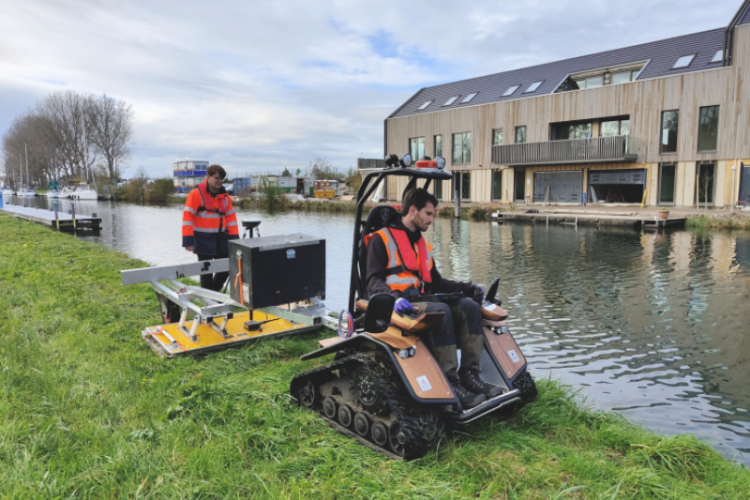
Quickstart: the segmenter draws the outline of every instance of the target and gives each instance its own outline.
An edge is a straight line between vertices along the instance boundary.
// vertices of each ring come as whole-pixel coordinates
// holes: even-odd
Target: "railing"
[[[635,162],[637,158],[637,139],[630,136],[613,136],[582,139],[519,144],[499,145],[492,147],[492,163],[500,165],[558,164],[571,163],[589,163],[618,161],[623,162]]]

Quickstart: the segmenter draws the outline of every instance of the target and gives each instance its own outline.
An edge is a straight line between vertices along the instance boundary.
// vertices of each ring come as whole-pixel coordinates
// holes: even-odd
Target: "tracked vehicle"
[[[334,354],[333,362],[298,375],[291,381],[290,394],[301,406],[314,411],[340,432],[389,457],[409,460],[421,457],[437,445],[447,424],[465,424],[503,409],[514,411],[535,398],[537,393],[524,356],[505,323],[508,315],[497,298],[499,278],[492,283],[482,304],[484,346],[480,366],[484,380],[504,388],[505,392],[472,408],[463,408],[441,368],[421,338],[443,321],[443,313],[424,313],[413,316],[401,316],[393,312],[395,298],[388,295],[368,296],[365,283],[366,257],[364,238],[400,216],[392,206],[375,206],[364,221],[361,216],[365,203],[392,175],[409,177],[404,193],[416,187],[419,179],[427,190],[432,182],[451,179],[451,174],[443,171],[444,159],[418,161],[414,169],[409,155],[399,158],[392,154],[386,160],[386,168],[367,174],[358,192],[353,239],[350,290],[348,309],[340,313],[337,337],[321,340],[319,349],[301,357],[306,360]],[[460,294],[439,294],[419,297],[419,301],[441,301],[449,303],[464,296]]]

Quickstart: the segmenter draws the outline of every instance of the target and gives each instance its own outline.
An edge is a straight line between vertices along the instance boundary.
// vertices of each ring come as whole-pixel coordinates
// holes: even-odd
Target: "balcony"
[[[637,161],[637,154],[638,140],[630,136],[615,136],[611,137],[602,137],[534,143],[499,145],[492,147],[492,163],[499,165],[518,166],[531,165],[552,165],[594,163],[624,163]]]

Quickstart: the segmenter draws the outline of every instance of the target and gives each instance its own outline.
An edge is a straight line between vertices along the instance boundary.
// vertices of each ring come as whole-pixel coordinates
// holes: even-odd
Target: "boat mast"
[[[28,184],[27,188],[30,189],[30,180],[28,168],[28,161],[27,146],[28,145],[24,144],[25,152],[26,165],[27,177],[27,184]]]

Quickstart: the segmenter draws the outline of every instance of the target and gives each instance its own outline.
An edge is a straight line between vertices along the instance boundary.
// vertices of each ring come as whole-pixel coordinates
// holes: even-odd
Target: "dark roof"
[[[738,23],[736,24],[746,24],[750,23],[750,6],[743,6],[745,9],[744,14],[740,17]]]
[[[723,49],[725,28],[712,30],[624,48],[554,62],[426,88],[422,89],[390,116],[392,118],[424,113],[536,96],[553,93],[568,75],[620,66],[641,61],[650,61],[636,79],[641,80],[721,67],[722,62],[710,63],[716,52]],[[698,54],[687,68],[671,69],[678,58],[689,54]],[[517,84],[521,85],[511,97],[501,97],[509,87]],[[544,81],[534,92],[523,93],[532,83]],[[464,97],[475,92],[479,92],[469,103],[460,104]],[[447,100],[454,96],[460,96],[451,106],[443,106]],[[434,101],[422,111],[417,109],[430,100]]]

